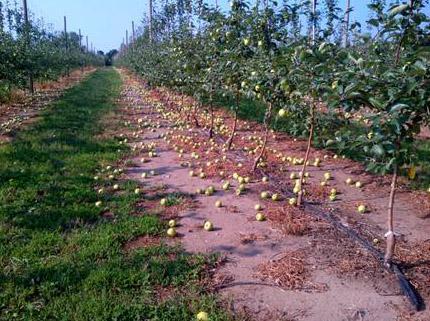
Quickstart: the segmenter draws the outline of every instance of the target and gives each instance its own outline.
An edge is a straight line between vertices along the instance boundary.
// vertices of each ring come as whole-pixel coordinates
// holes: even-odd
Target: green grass
[[[361,150],[357,148],[355,142],[357,137],[366,130],[358,123],[340,120],[328,115],[320,115],[318,117],[318,127],[317,134],[314,138],[313,145],[319,148],[326,148],[324,143],[335,136],[336,132],[343,133],[347,132],[352,139],[330,146],[330,150],[336,153],[347,156],[349,158],[364,163],[365,159]],[[413,188],[427,190],[430,186],[430,140],[420,141],[415,142],[414,148],[417,158],[417,177],[409,184]],[[258,122],[262,123],[264,121],[265,107],[263,103],[250,98],[242,98],[240,102],[238,113],[239,118]],[[274,130],[286,133],[294,137],[304,138],[308,135],[307,130],[303,123],[303,119],[297,119],[293,117],[286,119],[280,120],[275,117],[272,120],[271,126]],[[219,94],[215,96],[215,105],[221,108],[232,109],[235,103],[234,98],[226,95]],[[300,115],[296,117],[305,117]],[[207,99],[203,102],[207,103]]]
[[[11,143],[0,148],[0,320],[181,320],[194,320],[197,312],[202,309],[209,312],[212,320],[226,320],[230,318],[218,307],[217,299],[205,292],[199,282],[205,272],[205,267],[213,263],[214,258],[186,255],[180,248],[163,245],[148,247],[126,252],[123,248],[125,243],[140,235],[159,235],[165,231],[164,223],[157,217],[149,215],[133,215],[138,196],[134,194],[135,182],[120,181],[122,192],[97,194],[96,188],[105,187],[107,191],[113,182],[108,179],[107,165],[115,167],[115,163],[128,152],[115,138],[102,138],[103,126],[102,117],[116,109],[114,102],[118,97],[121,83],[119,75],[112,68],[98,71],[81,84],[71,89],[44,113],[42,120],[23,132]],[[178,295],[164,301],[159,300],[155,294],[160,287],[180,290]],[[101,216],[102,211],[109,211],[116,219]],[[102,208],[94,205],[100,199],[103,203]],[[94,175],[100,175],[99,181],[94,180]]]

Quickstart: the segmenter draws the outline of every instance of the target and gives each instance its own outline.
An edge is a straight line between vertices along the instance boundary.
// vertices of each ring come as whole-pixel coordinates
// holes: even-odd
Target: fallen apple
[[[95,204],[96,207],[101,207],[102,205],[102,201],[97,201]]]
[[[337,197],[336,194],[330,194],[329,197],[330,201],[335,201]]]
[[[279,201],[280,199],[280,198],[279,194],[275,193],[276,194],[273,194],[271,198],[272,198],[273,201]]]
[[[269,181],[269,178],[265,176],[265,177],[262,178],[262,182],[266,183],[267,182]]]
[[[254,207],[254,208],[256,211],[260,211],[262,208],[263,207],[259,204],[256,204]]]
[[[207,312],[201,311],[197,314],[197,321],[209,321],[209,317]]]
[[[135,194],[140,194],[140,189],[138,188],[137,187],[134,191]]]
[[[167,235],[170,237],[175,237],[177,233],[176,234],[176,229],[174,227],[170,227],[167,231]]]
[[[163,206],[165,206],[167,204],[167,200],[168,199],[164,198],[160,200],[160,204]]]
[[[175,227],[176,227],[176,221],[173,219],[171,219],[170,221],[169,219],[168,226],[172,228]]]
[[[260,197],[263,199],[267,199],[269,197],[269,193],[267,191],[263,191],[262,193],[261,191]]]
[[[347,178],[345,182],[347,185],[351,185],[353,182],[352,178]]]
[[[219,200],[215,202],[215,206],[218,208],[222,207],[223,206],[222,201]]]
[[[207,231],[211,231],[213,230],[213,226],[212,222],[208,221],[207,220],[204,224],[204,229]]]
[[[361,188],[362,187],[362,183],[359,181],[358,180],[355,184],[355,185],[357,188]]]
[[[360,205],[357,207],[357,211],[362,214],[366,212],[366,210],[367,210],[365,205]]]
[[[256,220],[259,221],[264,221],[265,219],[265,215],[263,213],[259,212],[256,214]]]
[[[297,200],[294,196],[293,198],[290,198],[288,202],[289,202],[289,204],[293,206],[297,204]]]
[[[331,178],[331,174],[328,172],[326,172],[324,173],[324,177],[326,180],[330,180]]]

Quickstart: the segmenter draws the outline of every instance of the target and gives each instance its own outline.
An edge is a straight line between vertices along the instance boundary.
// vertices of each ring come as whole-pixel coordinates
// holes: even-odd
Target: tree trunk
[[[314,118],[315,102],[313,98],[310,110],[310,122],[309,135],[306,153],[300,177],[299,188],[297,203],[298,206],[300,206],[302,202],[303,194],[303,188],[302,186],[305,173],[312,143],[313,134],[314,130]]]
[[[227,146],[227,150],[230,150],[232,145],[233,141],[236,131],[237,126],[238,114],[239,105],[240,95],[238,91],[236,94],[236,104],[234,112],[235,114],[234,119],[234,123],[232,131],[230,136],[227,142],[226,141]]]
[[[210,123],[209,136],[210,140],[213,136],[214,120],[213,97],[213,94],[211,91],[210,96],[209,106],[210,108],[210,115],[211,119]]]
[[[196,127],[200,127],[200,126],[197,116],[197,110],[198,110],[197,106],[201,104],[199,103],[195,104],[194,103],[193,113],[193,117],[194,123]]]
[[[394,252],[396,242],[393,225],[393,217],[395,197],[397,181],[398,174],[397,171],[397,163],[394,166],[394,171],[392,179],[390,194],[389,198],[388,211],[387,223],[388,231],[385,235],[386,239],[386,250],[384,258],[384,264],[388,267],[390,267]]]
[[[266,112],[264,120],[265,130],[264,140],[262,148],[259,154],[255,160],[253,166],[253,171],[255,171],[259,163],[265,152],[266,147],[268,138],[269,128],[272,111],[272,104],[270,103],[269,102],[267,111]]]

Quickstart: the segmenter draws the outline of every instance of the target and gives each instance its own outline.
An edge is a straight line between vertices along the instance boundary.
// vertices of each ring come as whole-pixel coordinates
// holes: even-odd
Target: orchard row
[[[38,81],[54,80],[75,68],[93,65],[99,65],[103,64],[103,59],[82,46],[82,37],[74,32],[56,32],[52,32],[39,21],[32,19],[25,8],[10,5],[8,1],[0,0],[0,101],[7,99],[13,88],[33,88],[31,82]]]
[[[249,98],[263,106],[265,130],[261,151],[255,160],[254,169],[264,163],[266,143],[270,127],[282,122],[288,133],[308,136],[308,146],[299,182],[303,181],[312,142],[322,139],[325,147],[340,150],[343,155],[352,155],[367,164],[367,169],[384,174],[393,172],[392,187],[389,200],[386,264],[389,265],[394,247],[393,212],[398,173],[408,169],[411,178],[415,175],[413,144],[419,131],[429,124],[430,77],[429,17],[424,13],[429,1],[411,0],[386,7],[385,1],[371,1],[368,6],[370,13],[366,32],[362,32],[360,23],[349,23],[349,14],[352,8],[346,8],[344,17],[340,18],[340,11],[336,1],[327,1],[320,5],[317,1],[287,1],[280,5],[272,0],[251,5],[241,0],[232,0],[230,11],[224,12],[201,2],[166,2],[144,26],[142,35],[128,46],[123,47],[118,63],[127,66],[144,77],[150,85],[169,87],[183,94],[192,94],[199,103],[180,106],[189,116],[208,111],[212,116],[209,137],[213,135],[213,108],[219,96],[231,98],[231,108],[237,121],[241,101]],[[235,136],[236,121],[225,146],[230,149]],[[302,203],[302,186],[298,185],[298,206]],[[256,104],[250,104],[248,114],[257,113]]]

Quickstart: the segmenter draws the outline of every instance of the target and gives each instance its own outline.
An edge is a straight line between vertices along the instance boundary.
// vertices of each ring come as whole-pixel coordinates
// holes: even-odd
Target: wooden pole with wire
[[[23,0],[23,1],[24,21],[25,25],[24,31],[26,40],[27,48],[27,50],[30,50],[31,45],[30,28],[31,28],[28,15],[28,11],[27,0]],[[29,90],[32,95],[34,92],[34,86],[33,73],[30,67],[28,74],[29,80]]]

